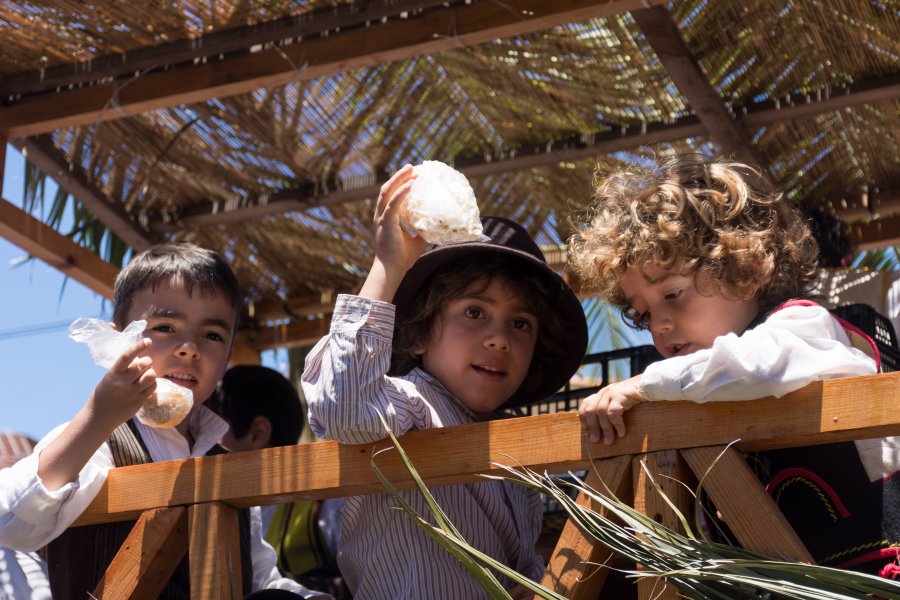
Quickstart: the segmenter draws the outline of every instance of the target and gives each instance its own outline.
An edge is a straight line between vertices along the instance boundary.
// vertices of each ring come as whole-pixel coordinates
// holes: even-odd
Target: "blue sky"
[[[38,259],[14,266],[14,262],[26,255],[25,251],[0,236],[0,343],[0,430],[24,433],[38,440],[55,426],[71,419],[88,398],[91,391],[103,374],[103,370],[93,364],[86,346],[68,339],[67,327],[77,316],[110,318],[111,304],[73,279],[66,279],[60,272]],[[8,146],[2,198],[21,207],[24,160],[18,152]],[[284,371],[284,357],[266,353],[263,363]],[[52,198],[53,188],[48,185],[47,199]]]
[[[79,316],[108,318],[110,311],[109,303],[104,303],[103,298],[71,279],[67,280],[59,271],[36,259],[14,267],[12,262],[26,255],[24,250],[0,238],[0,332],[0,429],[29,435],[38,439],[56,425],[71,419],[87,398],[104,371],[92,364],[87,348],[68,339],[66,325]],[[2,195],[5,199],[21,207],[24,162],[20,154],[8,147]],[[25,335],[22,330],[46,326],[46,330]]]

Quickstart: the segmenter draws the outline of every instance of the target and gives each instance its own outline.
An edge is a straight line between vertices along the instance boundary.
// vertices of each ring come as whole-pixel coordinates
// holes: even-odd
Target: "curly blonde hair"
[[[616,172],[599,182],[595,191],[595,201],[587,221],[570,240],[570,264],[587,289],[595,290],[618,306],[626,306],[627,302],[617,282],[627,268],[643,269],[650,265],[665,270],[679,269],[681,275],[694,274],[698,291],[706,295],[720,294],[739,299],[756,299],[761,310],[770,310],[788,299],[807,296],[813,286],[817,264],[817,246],[806,222],[779,192],[770,189],[759,173],[747,165],[720,159],[702,160],[693,156],[680,156],[648,169],[627,169]]]

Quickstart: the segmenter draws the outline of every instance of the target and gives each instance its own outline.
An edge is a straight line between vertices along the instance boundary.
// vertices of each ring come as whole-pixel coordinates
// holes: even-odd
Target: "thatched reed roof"
[[[88,6],[66,0],[47,0],[38,4],[12,1],[0,6],[0,134],[27,151],[28,158],[70,190],[91,214],[134,249],[168,237],[193,240],[224,252],[234,263],[258,323],[285,316],[298,322],[326,308],[334,292],[356,290],[369,263],[372,201],[382,180],[401,165],[432,159],[450,162],[470,176],[484,213],[511,216],[524,223],[547,248],[561,244],[570,233],[569,215],[589,203],[593,173],[649,156],[685,151],[730,155],[757,164],[796,201],[827,204],[851,221],[872,222],[854,230],[864,244],[888,244],[897,238],[900,191],[900,6],[894,0],[771,1],[647,0],[491,1],[380,0],[349,2],[95,2]]]

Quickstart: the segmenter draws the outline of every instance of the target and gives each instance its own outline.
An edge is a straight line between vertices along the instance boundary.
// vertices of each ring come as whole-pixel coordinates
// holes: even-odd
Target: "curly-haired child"
[[[639,402],[662,400],[750,400],[770,396],[780,397],[817,380],[877,372],[877,352],[862,333],[831,315],[825,308],[804,299],[815,281],[817,246],[803,217],[749,166],[725,161],[680,157],[648,168],[617,171],[597,186],[592,217],[571,242],[571,262],[585,283],[622,308],[623,318],[638,329],[648,329],[663,360],[650,365],[643,374],[610,385],[584,400],[578,412],[591,440],[609,444],[625,433],[624,412]],[[892,438],[763,453],[757,471],[814,557],[822,564],[877,572],[887,557],[897,558],[890,541],[900,541],[900,527],[886,510],[882,520],[882,499],[898,493],[888,482],[900,464],[900,444]],[[791,485],[799,476],[807,485]]]

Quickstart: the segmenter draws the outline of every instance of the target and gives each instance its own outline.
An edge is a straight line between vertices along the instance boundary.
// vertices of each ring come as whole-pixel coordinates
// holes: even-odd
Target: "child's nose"
[[[498,329],[491,331],[485,339],[485,343],[487,347],[503,350],[509,350],[509,335],[503,330],[498,328]]]
[[[199,347],[192,341],[184,341],[178,346],[176,354],[180,357],[185,358],[198,359],[200,356]]]
[[[662,313],[662,314],[652,313],[650,318],[649,329],[653,335],[671,332],[673,328],[673,323],[666,313]]]

